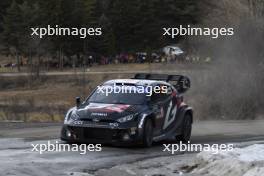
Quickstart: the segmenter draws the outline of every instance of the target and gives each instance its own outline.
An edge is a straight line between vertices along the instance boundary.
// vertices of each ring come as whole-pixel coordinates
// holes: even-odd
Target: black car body
[[[61,139],[68,142],[95,143],[115,143],[119,144],[126,143],[139,143],[145,146],[151,146],[152,142],[166,139],[174,136],[178,139],[186,142],[190,139],[193,116],[193,109],[183,102],[183,93],[190,88],[190,81],[187,77],[179,75],[136,74],[133,79],[120,79],[107,81],[94,90],[88,98],[81,104],[79,98],[76,99],[76,107],[71,108],[66,115],[64,123],[61,132]],[[120,86],[125,90],[133,88],[138,91],[140,86],[145,88],[142,92],[109,93],[108,95],[102,91],[115,86]],[[160,93],[153,90],[160,87]],[[168,91],[162,92],[164,88]]]

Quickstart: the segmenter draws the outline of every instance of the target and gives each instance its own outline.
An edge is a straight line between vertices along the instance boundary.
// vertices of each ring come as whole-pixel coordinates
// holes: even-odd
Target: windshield
[[[97,103],[116,104],[121,104],[138,105],[143,104],[146,102],[147,98],[146,93],[145,94],[143,89],[143,91],[141,91],[135,86],[102,86],[102,87],[95,90],[88,100],[88,102],[93,103]]]

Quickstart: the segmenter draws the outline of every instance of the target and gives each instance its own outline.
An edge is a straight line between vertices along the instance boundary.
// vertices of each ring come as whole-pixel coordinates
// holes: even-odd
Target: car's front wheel
[[[183,126],[182,128],[182,132],[181,134],[176,136],[176,140],[179,141],[183,141],[181,142],[188,143],[186,142],[190,141],[192,129],[192,116],[190,114],[186,114],[184,118]]]
[[[144,126],[143,141],[143,146],[146,147],[151,147],[153,142],[153,125],[151,119],[147,119]]]

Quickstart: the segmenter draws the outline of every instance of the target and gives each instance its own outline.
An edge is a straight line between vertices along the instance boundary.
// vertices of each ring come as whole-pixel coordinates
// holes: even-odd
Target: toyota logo
[[[98,122],[101,121],[97,118],[94,118],[93,121],[94,122]]]

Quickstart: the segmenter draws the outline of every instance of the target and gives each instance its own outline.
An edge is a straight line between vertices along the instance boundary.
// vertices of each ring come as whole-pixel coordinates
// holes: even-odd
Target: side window
[[[155,103],[165,101],[170,95],[171,97],[172,92],[172,88],[170,86],[164,85],[156,85],[160,87],[159,91],[155,92],[155,91],[153,92],[151,98],[151,102]]]
[[[161,85],[162,93],[161,91],[163,98],[164,100],[165,98],[165,100],[172,95],[172,88],[169,86],[165,85]]]
[[[163,93],[166,98],[170,96],[171,96],[173,91],[171,86],[163,85],[162,86]]]
[[[151,97],[151,101],[152,103],[156,103],[161,101],[161,97],[160,94],[153,92]]]

